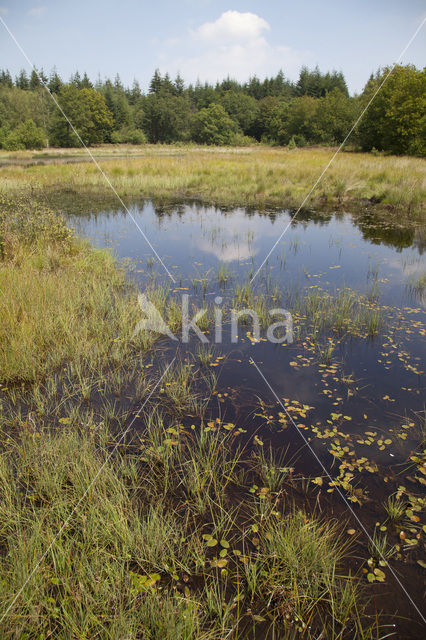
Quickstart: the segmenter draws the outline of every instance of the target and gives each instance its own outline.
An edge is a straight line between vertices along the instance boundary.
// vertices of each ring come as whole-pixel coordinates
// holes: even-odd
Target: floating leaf
[[[216,539],[212,538],[208,540],[207,541],[206,543],[208,547],[213,547],[217,545],[218,543],[218,541]]]
[[[375,577],[377,581],[382,582],[385,580],[386,576],[384,572],[380,569],[379,568],[375,568],[374,571]]]

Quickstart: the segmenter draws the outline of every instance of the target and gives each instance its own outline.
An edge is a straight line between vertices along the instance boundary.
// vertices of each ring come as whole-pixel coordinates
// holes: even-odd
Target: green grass
[[[359,581],[345,574],[341,565],[348,546],[340,537],[336,526],[315,520],[288,506],[285,515],[277,510],[273,493],[262,501],[262,518],[258,514],[257,498],[246,491],[244,501],[230,509],[229,497],[240,481],[241,451],[235,452],[234,441],[239,431],[217,424],[197,431],[163,425],[160,413],[151,414],[136,452],[109,454],[108,434],[102,427],[94,434],[68,427],[53,436],[39,425],[35,436],[23,430],[18,438],[3,438],[0,460],[1,523],[0,594],[0,631],[2,638],[124,638],[176,639],[247,638],[258,629],[265,638],[292,638],[299,629],[310,639],[322,632],[326,638],[373,637],[373,624],[361,621]],[[41,564],[27,581],[29,574],[41,557]]]
[[[21,201],[0,201],[0,380],[3,384],[20,383],[37,383],[68,367],[72,367],[76,377],[97,376],[107,368],[130,363],[135,353],[143,353],[152,348],[159,335],[146,330],[136,331],[139,321],[145,317],[138,303],[137,290],[126,279],[125,269],[119,267],[110,251],[96,249],[74,235],[65,225],[64,221],[49,210],[27,199]],[[173,331],[178,331],[182,321],[180,305],[170,296],[170,289],[152,280],[145,293]],[[205,313],[199,324],[203,330],[208,330],[209,318]]]
[[[177,359],[171,367],[166,370],[162,378],[160,392],[163,396],[165,401],[170,403],[172,410],[175,414],[202,415],[210,394],[214,388],[216,380],[214,373],[210,370],[206,372],[196,371],[193,363],[188,361],[184,361]],[[196,388],[198,372],[198,383],[201,377],[204,383],[202,390]]]
[[[108,251],[95,249],[72,235],[61,220],[52,214],[28,203],[15,206],[13,215],[4,215],[0,222],[3,259],[0,263],[0,369],[2,382],[34,382],[70,363],[92,371],[102,369],[106,362],[112,363],[123,360],[130,355],[132,348],[145,346],[148,337],[144,334],[132,336],[139,317],[136,295],[126,282],[124,270],[118,269],[113,257]]]
[[[414,278],[410,278],[407,285],[410,292],[417,296],[421,301],[425,297],[426,293],[426,272]]]
[[[334,149],[321,148],[289,150],[262,146],[240,149],[160,146],[145,145],[142,150],[124,147],[120,154],[120,149],[101,148],[92,150],[121,197],[147,197],[180,200],[186,198],[219,205],[243,205],[260,208],[272,206],[298,208],[334,153]],[[319,185],[305,204],[305,208],[327,209],[339,207],[356,211],[371,200],[376,210],[395,211],[407,218],[422,214],[426,198],[424,160],[405,157],[375,157],[369,154],[341,153],[336,158]],[[52,151],[53,164],[34,166],[24,166],[29,157],[28,151],[13,153],[14,163],[22,161],[22,165],[0,167],[0,178],[5,192],[10,194],[29,190],[33,195],[65,190],[70,194],[111,196],[110,188],[92,163],[62,163],[65,157],[84,158],[81,150]],[[2,154],[6,159],[12,154]]]
[[[373,335],[377,333],[383,322],[382,311],[378,304],[355,291],[347,288],[331,293],[319,288],[314,288],[299,292],[289,300],[290,309],[294,314],[295,320],[299,323],[307,322],[313,332],[313,336],[330,328],[340,334],[346,332],[355,335]]]
[[[220,264],[219,268],[218,269],[218,276],[217,276],[219,284],[223,286],[228,280],[231,277],[228,265],[226,264]]]
[[[400,521],[403,517],[406,509],[406,506],[402,500],[395,497],[390,496],[384,505],[384,509],[390,522],[396,522]]]

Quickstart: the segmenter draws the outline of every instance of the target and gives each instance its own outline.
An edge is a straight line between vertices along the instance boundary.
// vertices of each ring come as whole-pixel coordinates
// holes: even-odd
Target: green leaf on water
[[[377,581],[382,582],[384,581],[386,577],[385,573],[381,570],[377,568],[374,569],[375,578]]]
[[[206,543],[208,547],[213,547],[217,545],[218,543],[218,541],[216,539],[212,538],[206,541],[208,542]]]

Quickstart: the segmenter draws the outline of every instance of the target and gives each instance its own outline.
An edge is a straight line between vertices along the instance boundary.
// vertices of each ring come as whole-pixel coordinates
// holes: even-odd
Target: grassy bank
[[[119,146],[112,148],[99,147],[92,151],[121,197],[148,197],[180,200],[186,198],[196,199],[205,203],[225,206],[240,205],[260,208],[271,207],[298,208],[333,155],[335,149],[298,149],[292,150],[259,146],[239,149],[147,145],[142,147]],[[305,204],[305,208],[337,208],[356,210],[367,205],[379,210],[392,211],[410,217],[422,216],[426,198],[425,163],[422,159],[354,153],[339,153],[318,186]],[[81,194],[110,194],[110,189],[93,163],[79,162],[85,158],[82,150],[61,150],[42,154],[23,152],[3,155],[4,160],[15,164],[0,168],[0,177],[5,191],[11,194],[29,190],[33,195],[64,190]],[[47,164],[30,166],[38,161]]]
[[[3,255],[0,273],[0,367],[3,383],[22,381],[28,382],[43,378],[69,363],[95,370],[103,367],[106,359],[124,358],[130,349],[130,328],[135,320],[135,304],[131,304],[131,298],[123,271],[117,269],[111,254],[94,249],[74,236],[55,215],[28,204],[15,206],[13,214],[5,214],[0,227]]]
[[[94,248],[73,234],[62,219],[49,210],[29,199],[0,202],[0,382],[5,383],[36,383],[54,374],[66,365],[75,371],[97,376],[108,367],[123,365],[133,354],[146,352],[154,345],[155,334],[144,331],[134,332],[142,313],[137,300],[137,291],[126,279],[124,268],[118,266],[111,252]],[[147,294],[173,328],[174,307],[166,305],[168,291],[153,284]]]

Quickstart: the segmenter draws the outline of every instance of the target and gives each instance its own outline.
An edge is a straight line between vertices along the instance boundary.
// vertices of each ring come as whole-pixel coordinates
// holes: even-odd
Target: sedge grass
[[[357,611],[362,607],[357,579],[346,577],[339,568],[348,544],[340,539],[336,526],[323,523],[292,509],[285,516],[277,511],[275,499],[265,495],[261,518],[256,509],[257,498],[247,492],[244,502],[230,507],[229,496],[242,455],[232,447],[239,430],[217,423],[196,433],[177,425],[165,427],[159,406],[154,420],[148,417],[138,451],[109,455],[109,433],[102,427],[94,433],[72,427],[53,434],[39,425],[35,436],[22,428],[18,437],[3,437],[0,458],[0,536],[3,552],[0,558],[0,631],[3,638],[28,637],[97,638],[176,638],[200,640],[224,637],[224,633],[238,639],[247,637],[247,621],[254,630],[267,619],[271,627],[265,637],[290,637],[300,627],[307,638],[325,637],[336,638],[367,632],[372,625],[361,623]],[[45,552],[42,563],[22,590],[31,569]],[[69,524],[57,535],[69,517]]]
[[[293,208],[299,206],[334,153],[334,149],[325,148],[288,150],[259,146],[242,149],[159,146],[146,145],[137,157],[129,152],[126,157],[117,158],[116,150],[102,149],[93,152],[99,155],[99,162],[121,196],[148,197],[181,200],[186,198],[219,205],[245,205],[259,208],[273,206]],[[425,192],[424,159],[403,157],[376,157],[369,154],[341,153],[336,158],[319,185],[306,202],[308,208],[330,208],[341,207],[356,209],[362,204],[372,202],[376,208],[397,211],[405,217],[413,217],[424,212]],[[109,193],[109,188],[97,168],[90,163],[61,164],[62,157],[75,154],[75,150],[62,151],[56,163],[46,165],[16,166],[20,157],[24,163],[28,153],[15,153],[15,166],[4,166],[0,169],[1,179],[5,192],[11,194],[32,189],[33,194],[65,189],[77,193]]]
[[[127,283],[124,271],[118,268],[113,257],[108,251],[95,249],[72,235],[61,220],[29,203],[15,205],[20,215],[4,215],[0,222],[3,258],[0,264],[0,367],[2,382],[34,382],[70,363],[83,366],[90,370],[100,369],[108,362],[122,361],[129,356],[132,349],[149,346],[150,338],[144,331],[133,336],[139,314],[136,296]]]

